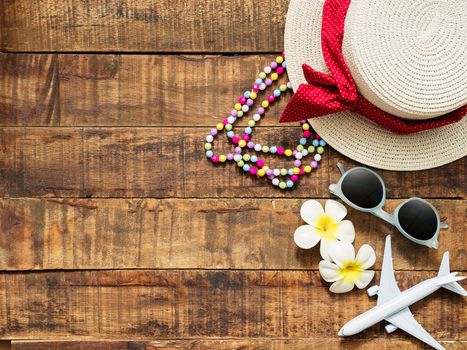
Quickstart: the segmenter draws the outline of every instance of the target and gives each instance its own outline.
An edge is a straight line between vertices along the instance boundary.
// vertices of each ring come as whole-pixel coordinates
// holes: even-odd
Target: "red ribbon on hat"
[[[280,118],[279,122],[290,122],[314,118],[348,110],[355,112],[377,124],[383,128],[398,134],[409,134],[443,126],[460,121],[467,112],[467,104],[447,114],[428,120],[404,120],[385,112],[374,105],[359,93],[351,74],[345,62],[342,52],[342,46],[345,18],[351,0],[326,0],[323,8],[321,38],[322,50],[325,62],[331,74],[329,75],[315,70],[306,64],[302,66],[305,79],[309,84],[301,84],[296,92],[289,101]]]

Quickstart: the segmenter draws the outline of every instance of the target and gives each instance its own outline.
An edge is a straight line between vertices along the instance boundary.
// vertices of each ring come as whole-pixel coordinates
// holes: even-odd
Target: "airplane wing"
[[[415,319],[412,314],[409,308],[407,307],[400,311],[386,318],[386,320],[395,326],[403,330],[409,334],[431,346],[439,350],[445,350],[445,348],[438,343]]]
[[[398,296],[401,292],[397,285],[396,278],[395,280],[392,258],[391,241],[391,237],[389,234],[386,238],[384,254],[378,295],[377,305],[379,305]]]

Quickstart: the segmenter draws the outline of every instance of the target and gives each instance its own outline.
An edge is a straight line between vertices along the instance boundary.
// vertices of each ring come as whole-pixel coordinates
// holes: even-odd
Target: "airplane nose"
[[[338,336],[345,336],[344,333],[344,328],[341,328],[338,333]]]

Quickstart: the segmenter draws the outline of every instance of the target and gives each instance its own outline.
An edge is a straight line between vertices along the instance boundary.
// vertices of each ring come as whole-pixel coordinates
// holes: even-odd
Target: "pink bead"
[[[248,134],[243,134],[242,139],[246,141],[249,141],[250,137]]]
[[[226,119],[224,119],[223,122],[224,125],[227,125],[228,124],[228,120]]]
[[[273,95],[269,95],[267,99],[269,103],[270,102],[274,102],[275,99]]]
[[[255,144],[253,142],[249,141],[247,144],[247,147],[251,149],[255,147],[254,146]]]
[[[298,181],[298,176],[294,174],[294,175],[291,176],[291,181],[295,182]]]
[[[317,133],[316,135],[316,139],[320,140],[321,138]]]
[[[232,141],[234,144],[238,144],[240,140],[238,136],[234,136],[232,137]]]
[[[256,175],[257,173],[257,169],[255,167],[251,167],[249,171],[250,174],[252,175]]]
[[[277,68],[277,72],[279,75],[283,73],[284,72],[284,68],[281,66]]]
[[[261,168],[264,167],[264,161],[260,159],[259,160],[258,159],[256,163],[258,166],[259,167]]]
[[[252,88],[252,89],[254,92],[258,92],[260,90],[258,85],[256,84],[254,84]]]
[[[300,170],[299,175],[303,175],[305,172],[303,168],[300,168]]]
[[[285,148],[279,147],[277,150],[277,154],[282,155],[283,155],[285,150],[283,149]]]
[[[219,162],[219,157],[217,155],[213,155],[211,158],[211,160],[214,164],[215,163]]]
[[[308,130],[307,130],[303,132],[303,136],[306,138],[309,138],[311,136],[311,132]]]
[[[243,96],[239,98],[238,101],[239,103],[244,104],[246,103],[246,98]]]

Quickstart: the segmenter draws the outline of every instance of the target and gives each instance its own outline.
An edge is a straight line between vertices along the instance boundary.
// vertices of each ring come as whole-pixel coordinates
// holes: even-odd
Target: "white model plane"
[[[444,349],[415,319],[410,311],[409,306],[431,294],[442,287],[463,296],[467,296],[467,292],[456,282],[465,278],[450,272],[449,263],[449,253],[445,251],[439,270],[438,276],[424,281],[402,292],[400,290],[395,279],[392,261],[391,244],[391,237],[387,235],[380,282],[380,286],[374,286],[368,289],[368,296],[378,295],[377,306],[351,320],[342,327],[337,335],[342,336],[348,336],[356,334],[364,330],[381,321],[385,320],[390,322],[385,328],[388,333],[392,333],[399,328],[436,349]]]

